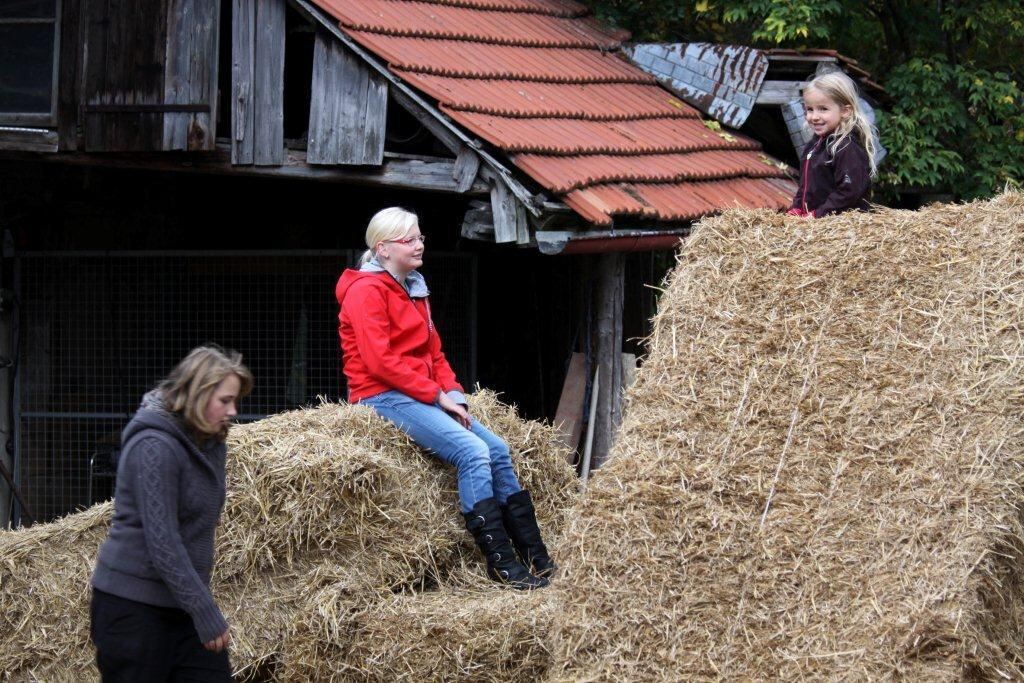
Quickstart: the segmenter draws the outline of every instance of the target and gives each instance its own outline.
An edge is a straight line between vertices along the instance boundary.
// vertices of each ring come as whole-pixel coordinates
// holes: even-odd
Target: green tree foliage
[[[879,117],[880,134],[890,154],[880,170],[880,188],[890,194],[907,189],[924,189],[969,198],[998,192],[1006,185],[1024,182],[1024,94],[1020,85],[1024,69],[1024,5],[1015,0],[654,0],[588,0],[598,17],[633,31],[635,41],[701,41],[725,42],[763,47],[830,47],[858,60],[887,91],[891,99]]]

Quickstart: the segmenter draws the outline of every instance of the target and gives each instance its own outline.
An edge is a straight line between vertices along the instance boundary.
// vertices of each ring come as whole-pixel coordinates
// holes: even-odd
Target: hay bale
[[[105,537],[113,512],[113,503],[107,502],[49,524],[42,524],[17,531],[0,531],[0,634],[0,671],[16,680],[71,681],[77,678],[98,678],[94,663],[94,653],[88,634],[88,592],[86,588],[98,547]]]
[[[1021,496],[1024,479],[1021,372],[1024,359],[1024,196],[1009,192],[991,201],[910,212],[889,210],[804,221],[765,212],[732,212],[703,222],[684,246],[661,302],[647,359],[629,396],[626,417],[610,464],[592,479],[560,548],[566,576],[556,585],[561,605],[553,638],[555,680],[826,679],[1024,677]]]
[[[432,590],[462,571],[483,572],[461,526],[454,471],[421,452],[404,435],[365,407],[329,404],[317,408],[286,413],[234,429],[229,439],[228,494],[223,523],[218,535],[213,590],[234,632],[233,663],[239,676],[275,678],[288,641],[296,644],[299,627],[313,639],[333,639],[329,618],[315,622],[326,630],[310,633],[305,611],[319,605],[321,615],[358,613],[401,592]],[[97,551],[109,524],[113,504],[107,503],[51,523],[0,534],[0,629],[6,636],[0,648],[0,669],[17,679],[78,680],[97,678],[88,636],[88,581]],[[572,474],[553,428],[519,420],[511,407],[501,405],[493,394],[482,391],[470,398],[474,414],[511,444],[519,473],[533,488],[541,518],[559,524],[574,490]]]
[[[550,656],[543,642],[557,606],[550,591],[521,592],[506,590],[491,584],[465,590],[443,590],[397,595],[368,605],[347,615],[343,628],[330,631],[331,637],[300,637],[302,644],[315,646],[315,651],[289,650],[282,673],[283,680],[330,680],[397,681],[449,680],[472,681],[536,681],[547,668]],[[315,617],[305,624],[314,634],[325,634],[316,611],[307,611],[305,615]]]

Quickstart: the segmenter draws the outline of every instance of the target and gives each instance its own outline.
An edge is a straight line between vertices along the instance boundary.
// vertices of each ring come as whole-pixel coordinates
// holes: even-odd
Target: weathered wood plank
[[[519,235],[518,221],[517,202],[515,197],[504,183],[499,181],[492,183],[490,195],[495,234],[495,242],[500,243],[516,242]]]
[[[782,105],[796,98],[800,97],[800,88],[803,82],[795,81],[777,81],[765,80],[762,85],[761,89],[758,93],[756,103],[760,105]]]
[[[250,0],[256,4],[256,20],[254,74],[254,165],[281,165],[284,161],[284,129],[283,125],[284,93],[284,66],[286,33],[285,18],[285,0]]]
[[[460,233],[463,238],[492,242],[494,238],[494,227],[491,207],[489,203],[473,200],[464,215]],[[460,183],[457,187],[457,191],[462,192]]]
[[[475,180],[480,167],[480,156],[468,146],[463,144],[459,148],[455,163],[454,176],[460,188],[466,188],[459,191],[465,192],[471,186]]]
[[[83,100],[86,105],[115,105],[160,104],[163,97],[167,12],[167,0],[90,0],[87,13],[85,82],[83,88]],[[163,143],[163,113],[121,111],[117,112],[85,111],[85,148],[92,151],[158,150]]]
[[[0,150],[17,150],[35,152],[58,152],[58,133],[48,130],[24,129],[0,129]]]
[[[313,65],[308,140],[308,162],[315,164],[378,165],[383,161],[388,89],[385,80],[371,71],[367,65],[321,27],[316,34]]]
[[[232,29],[232,88],[231,111],[231,159],[233,164],[252,164],[254,160],[254,106],[253,97],[255,58],[255,38],[256,4],[253,0],[233,0]]]
[[[307,0],[288,0],[288,2],[305,16],[319,23],[387,80],[390,84],[392,97],[452,152],[457,154],[461,145],[465,144],[475,149],[483,162],[480,172],[487,180],[496,179],[504,182],[533,216],[541,216],[541,206],[545,198],[541,196],[535,197],[526,187],[522,185],[502,163],[459,128],[445,118],[417,92],[388,71],[387,67],[340,29],[337,22]]]
[[[582,430],[583,418],[587,380],[586,354],[580,353],[572,353],[553,422],[553,426],[560,432],[563,445],[570,450],[569,461],[573,461]]]
[[[515,200],[516,218],[516,243],[522,245],[526,245],[530,243],[530,233],[528,216],[526,208],[519,202]]]
[[[78,145],[77,131],[82,77],[81,44],[84,34],[81,19],[83,11],[82,0],[62,0],[60,7],[60,36],[57,114],[58,146],[61,150],[76,150]]]
[[[163,98],[164,104],[205,104],[208,109],[202,113],[168,113],[164,114],[162,149],[197,151],[214,149],[215,143],[216,103],[217,86],[220,0],[170,0],[168,8],[168,21]]]

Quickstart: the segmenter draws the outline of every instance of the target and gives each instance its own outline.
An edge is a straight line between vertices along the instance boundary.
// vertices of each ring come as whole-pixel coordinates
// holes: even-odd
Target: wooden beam
[[[367,66],[324,29],[318,28],[315,40],[308,137],[308,162],[314,164],[380,165],[383,161],[388,89],[387,82]]]
[[[624,368],[622,354],[625,256],[621,253],[604,253],[596,256],[596,286],[593,293],[595,316],[591,333],[596,340],[595,365],[601,379],[594,427],[593,468],[600,468],[611,454],[611,447],[622,418]]]
[[[292,150],[286,154],[281,166],[232,165],[230,147],[226,144],[219,144],[215,152],[200,155],[168,153],[145,154],[141,153],[92,155],[81,153],[65,153],[50,155],[42,155],[20,152],[0,152],[0,161],[64,163],[71,165],[98,167],[253,177],[282,178],[451,193],[459,193],[458,185],[453,178],[454,161],[450,159],[386,159],[379,168],[329,167],[308,164],[304,153]],[[470,194],[485,196],[490,188],[480,180],[470,189]]]
[[[206,103],[206,111],[193,113],[165,113],[163,119],[163,150],[211,151],[216,145],[216,99],[219,60],[218,56],[219,36],[220,0],[172,0],[168,9],[168,21],[163,104],[185,104]]]
[[[535,217],[541,214],[540,204],[546,199],[542,196],[535,196],[497,159],[483,148],[481,143],[468,135],[439,112],[411,87],[392,73],[375,56],[357,43],[339,28],[336,21],[326,16],[307,0],[287,0],[290,4],[305,16],[319,23],[360,57],[390,83],[392,97],[456,155],[461,145],[466,144],[479,154],[484,165],[480,173],[490,173],[492,179],[500,179]]]

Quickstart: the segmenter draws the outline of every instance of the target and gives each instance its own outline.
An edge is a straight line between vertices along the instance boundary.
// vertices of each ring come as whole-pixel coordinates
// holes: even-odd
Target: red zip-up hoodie
[[[413,298],[388,272],[369,272],[346,269],[336,285],[336,297],[339,303],[339,335],[348,387],[349,401],[353,402],[390,390],[396,390],[424,403],[434,404],[442,391],[463,391],[441,349],[441,339],[431,320],[428,298]]]

